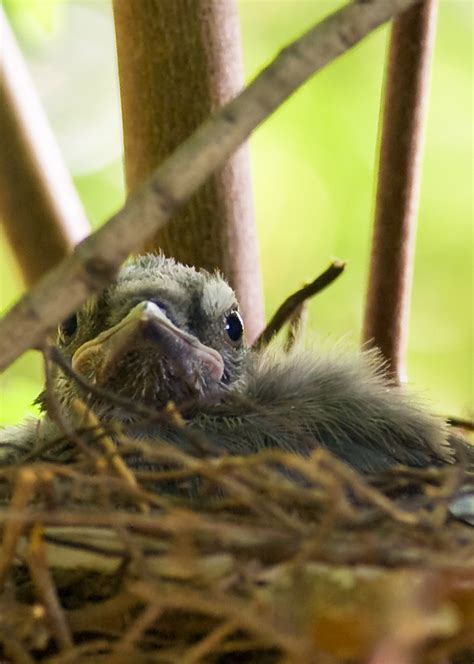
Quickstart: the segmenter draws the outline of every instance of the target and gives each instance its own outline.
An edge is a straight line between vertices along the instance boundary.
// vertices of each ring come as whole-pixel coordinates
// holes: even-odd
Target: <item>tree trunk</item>
[[[128,190],[133,192],[151,173],[209,114],[222,106],[237,94],[243,86],[242,60],[238,17],[234,0],[114,0],[114,7],[123,117],[126,179]],[[263,310],[261,280],[256,232],[253,211],[248,150],[244,145],[206,183],[168,226],[160,230],[146,249],[155,250],[159,249],[183,262],[213,270],[217,268],[223,272],[236,291],[245,317],[248,337],[251,341],[263,327]]]

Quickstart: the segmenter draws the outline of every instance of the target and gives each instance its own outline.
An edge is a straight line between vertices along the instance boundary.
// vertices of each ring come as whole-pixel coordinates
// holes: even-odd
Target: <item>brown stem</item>
[[[160,163],[211,114],[228,102],[243,88],[244,84],[238,13],[235,0],[113,0],[120,80],[127,186],[130,192],[136,190]],[[181,262],[213,270],[217,268],[225,275],[236,292],[246,323],[247,332],[252,340],[264,325],[263,302],[257,240],[254,220],[248,149],[243,145],[192,197],[176,216],[173,223],[159,230],[146,244],[145,249],[155,251],[159,249]]]
[[[301,302],[290,317],[288,323],[288,329],[284,347],[286,352],[290,351],[303,340],[308,318],[308,300]]]
[[[39,600],[43,603],[47,613],[50,625],[58,646],[62,649],[69,650],[73,645],[72,636],[63,610],[60,603],[57,592],[48,564],[46,549],[42,536],[43,530],[41,526],[35,525],[32,530],[29,546],[27,553],[27,560],[30,572]]]
[[[348,4],[315,26],[288,47],[237,97],[205,122],[158,168],[144,185],[130,197],[126,205],[111,220],[78,246],[73,255],[47,274],[40,283],[18,302],[0,322],[0,371],[26,350],[39,345],[55,325],[84,302],[90,295],[103,289],[115,275],[120,265],[130,252],[137,251],[143,243],[168,221],[171,215],[242,142],[261,123],[293,92],[314,73],[349,49],[370,32],[397,13],[413,5],[417,0],[366,0]]]
[[[263,331],[254,343],[254,347],[260,348],[268,344],[272,339],[305,301],[321,291],[333,282],[344,270],[346,264],[342,261],[337,260],[332,262],[328,268],[312,282],[294,293],[285,300],[277,310]]]
[[[420,5],[413,7],[395,19],[391,34],[385,96],[373,243],[363,334],[363,341],[380,348],[394,377],[401,382],[405,380],[405,354],[407,342],[408,324],[419,195],[423,138],[427,107],[430,67],[434,41],[436,10],[436,0],[424,0]]]
[[[446,420],[447,424],[451,426],[464,429],[468,431],[474,431],[474,421],[457,417],[448,417]]]
[[[74,245],[90,232],[90,228],[39,100],[21,54],[3,11],[0,6],[0,215],[7,237],[26,283],[30,286],[74,249]]]
[[[22,523],[13,521],[5,526],[2,533],[2,538],[0,550],[0,588],[2,588],[6,577],[16,555],[16,549],[24,527]],[[37,485],[37,478],[33,470],[26,468],[19,472],[14,488],[11,504],[11,508],[21,510],[25,508],[33,496]]]

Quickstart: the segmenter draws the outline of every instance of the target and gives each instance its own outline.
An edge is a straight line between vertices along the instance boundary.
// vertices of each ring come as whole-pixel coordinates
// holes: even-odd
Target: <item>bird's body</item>
[[[115,283],[61,326],[57,343],[74,370],[103,392],[88,394],[87,402],[102,422],[117,420],[135,436],[165,439],[185,448],[189,443],[189,431],[199,430],[216,453],[249,454],[264,448],[282,448],[306,455],[321,445],[361,472],[379,471],[400,463],[419,467],[455,462],[456,455],[442,420],[421,409],[403,388],[388,384],[378,357],[372,352],[351,356],[339,349],[325,354],[299,350],[284,354],[272,349],[260,352],[247,349],[235,294],[220,276],[194,270],[160,256],[145,256],[124,267]],[[146,406],[157,413],[172,401],[183,415],[186,428],[171,428],[159,421],[145,423],[113,399],[104,398],[104,391]],[[69,417],[73,400],[79,396],[85,400],[84,391],[71,376],[58,370],[53,377],[56,396],[65,417]],[[3,434],[4,450],[28,448],[36,434],[35,423]],[[44,429],[52,436],[55,429],[48,419],[49,399],[44,392],[40,399],[46,412]]]

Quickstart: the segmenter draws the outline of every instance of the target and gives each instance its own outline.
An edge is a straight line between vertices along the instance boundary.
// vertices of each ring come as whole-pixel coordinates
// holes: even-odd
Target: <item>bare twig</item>
[[[37,95],[21,54],[3,11],[0,6],[0,215],[11,247],[20,266],[22,274],[27,284],[32,284],[73,250],[74,245],[86,236],[91,230]]]
[[[445,422],[451,426],[456,427],[470,431],[474,431],[474,421],[457,417],[448,417]]]
[[[292,348],[303,340],[308,317],[308,301],[304,301],[298,306],[289,319],[287,335],[285,343],[285,349],[288,353]]]
[[[120,641],[119,640],[114,649],[114,653],[118,656],[132,650],[135,643],[143,638],[143,634],[158,620],[163,611],[162,605],[158,602],[150,602],[142,611]]]
[[[137,481],[133,473],[125,463],[119,452],[116,444],[101,426],[100,422],[94,412],[89,408],[78,398],[73,401],[73,409],[80,417],[84,425],[95,430],[97,439],[107,456],[107,459],[112,467],[120,477],[122,477],[129,486],[135,490],[138,486]],[[141,502],[140,507],[143,512],[149,512],[149,507],[145,502]]]
[[[44,603],[52,630],[58,645],[65,650],[72,648],[73,644],[71,633],[61,606],[48,564],[45,545],[43,541],[42,532],[42,528],[36,524],[32,531],[29,549],[28,548],[27,559],[32,579],[40,600]]]
[[[7,366],[24,351],[41,343],[52,327],[83,303],[93,293],[99,291],[111,280],[129,253],[138,250],[172,215],[208,177],[273,111],[313,74],[353,46],[370,32],[396,14],[415,4],[417,0],[355,0],[328,17],[288,47],[236,98],[208,120],[167,159],[129,200],[124,208],[92,236],[77,247],[73,255],[44,277],[38,285],[15,305],[0,323],[0,370]]]
[[[268,344],[271,340],[304,302],[316,294],[320,292],[334,281],[344,270],[346,265],[344,261],[334,260],[327,269],[312,282],[294,293],[285,300],[275,313],[266,327],[256,340],[253,347],[260,348]]]
[[[58,427],[60,432],[64,435],[64,439],[74,443],[85,455],[95,461],[98,455],[90,448],[82,438],[80,433],[66,418],[55,390],[53,378],[51,370],[50,361],[54,361],[54,349],[60,355],[59,350],[55,347],[46,345],[41,348],[43,356],[43,362],[45,378],[45,385],[48,413],[51,418]],[[23,462],[29,460],[30,456],[43,451],[42,446],[38,450],[34,450],[23,459]],[[49,448],[49,440],[45,445]]]
[[[35,660],[30,656],[26,647],[20,640],[15,637],[7,627],[0,626],[0,645],[3,647],[4,653],[9,659],[3,660],[6,662],[13,662],[16,664],[35,664]]]
[[[2,535],[2,539],[0,553],[0,588],[2,587],[7,574],[11,566],[16,553],[16,548],[24,527],[24,523],[13,521],[5,525]],[[14,487],[13,496],[11,500],[11,505],[13,509],[21,510],[25,508],[33,496],[37,482],[36,474],[30,469],[26,468],[20,471]]]
[[[229,619],[225,621],[213,630],[212,630],[202,639],[196,644],[189,648],[187,652],[181,660],[182,664],[195,664],[202,661],[204,657],[214,650],[215,650],[216,646],[229,636],[230,634],[238,629],[239,625],[237,621]]]
[[[394,378],[401,382],[405,380],[405,359],[419,194],[422,148],[427,105],[431,57],[433,49],[437,0],[424,0],[421,4],[408,10],[394,21],[391,37],[385,97],[372,255],[364,324],[363,340],[381,349]]]

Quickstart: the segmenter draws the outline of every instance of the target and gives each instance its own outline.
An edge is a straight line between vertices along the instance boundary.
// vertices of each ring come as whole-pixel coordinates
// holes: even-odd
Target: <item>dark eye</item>
[[[66,341],[73,337],[76,332],[77,328],[77,315],[74,313],[67,318],[62,323],[59,328],[61,334]]]
[[[225,329],[230,340],[234,342],[238,342],[242,337],[244,329],[243,321],[240,315],[236,310],[226,317]]]

